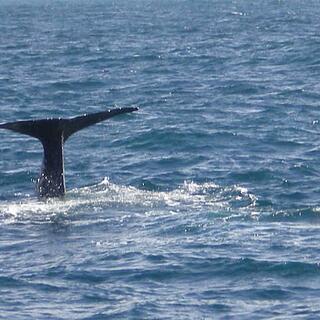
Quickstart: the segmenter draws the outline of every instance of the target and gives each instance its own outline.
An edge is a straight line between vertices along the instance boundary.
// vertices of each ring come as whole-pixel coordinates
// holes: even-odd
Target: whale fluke
[[[89,114],[67,119],[57,118],[10,122],[0,124],[0,129],[6,129],[31,136],[40,140],[44,150],[43,162],[40,176],[37,182],[37,190],[40,197],[60,197],[64,195],[66,191],[65,185],[63,148],[64,144],[69,137],[76,132],[87,127],[117,115],[133,112],[139,109],[135,107],[127,107],[108,110],[101,112]]]

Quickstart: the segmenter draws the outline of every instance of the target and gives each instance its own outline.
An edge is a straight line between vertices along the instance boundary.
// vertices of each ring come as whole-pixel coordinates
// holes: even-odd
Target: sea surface
[[[64,199],[39,200],[34,189],[42,160],[42,146],[36,139],[4,130],[0,132],[0,319],[320,319],[320,2],[312,0],[91,0],[0,0],[0,122],[55,117],[70,117],[117,107],[140,107],[138,112],[114,118],[76,133],[65,145],[65,161],[67,193]]]

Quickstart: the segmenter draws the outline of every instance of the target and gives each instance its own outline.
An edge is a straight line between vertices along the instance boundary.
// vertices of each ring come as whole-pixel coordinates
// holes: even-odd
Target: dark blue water
[[[80,132],[67,142],[65,149],[68,194],[64,200],[38,201],[34,189],[42,158],[41,144],[31,138],[6,131],[0,131],[0,319],[318,319],[320,315],[320,142],[319,137],[320,127],[320,5],[318,1],[246,1],[136,0],[52,1],[0,0],[0,122],[51,117],[67,117],[117,107],[139,106],[139,112],[115,118]]]

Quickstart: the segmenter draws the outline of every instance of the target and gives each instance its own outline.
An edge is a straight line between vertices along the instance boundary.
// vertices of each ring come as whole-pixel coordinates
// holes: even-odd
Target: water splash
[[[202,212],[223,211],[228,212],[233,209],[241,210],[246,209],[255,205],[256,198],[253,194],[249,193],[247,189],[237,186],[222,187],[214,183],[198,183],[185,181],[183,185],[176,189],[169,191],[154,191],[144,190],[131,186],[119,185],[111,182],[108,178],[104,178],[100,183],[90,186],[71,190],[63,200],[59,199],[50,199],[46,201],[39,201],[35,198],[30,198],[19,201],[7,201],[0,203],[0,220],[9,223],[31,219],[46,222],[56,218],[56,216],[66,216],[87,211],[94,211],[110,209],[114,210],[135,212],[145,215],[160,215],[173,214],[181,212]]]

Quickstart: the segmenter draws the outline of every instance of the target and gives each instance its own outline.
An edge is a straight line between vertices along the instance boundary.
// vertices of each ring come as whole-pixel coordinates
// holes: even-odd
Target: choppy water
[[[51,116],[69,116],[98,111],[114,106],[140,106],[140,112],[113,119],[80,132],[67,142],[65,151],[68,194],[64,200],[38,201],[34,192],[34,182],[40,169],[42,154],[41,145],[31,138],[4,131],[0,131],[0,319],[13,319],[318,319],[320,315],[320,159],[319,125],[320,71],[320,6],[318,1],[221,1],[136,0],[52,1],[0,0],[0,122]]]

